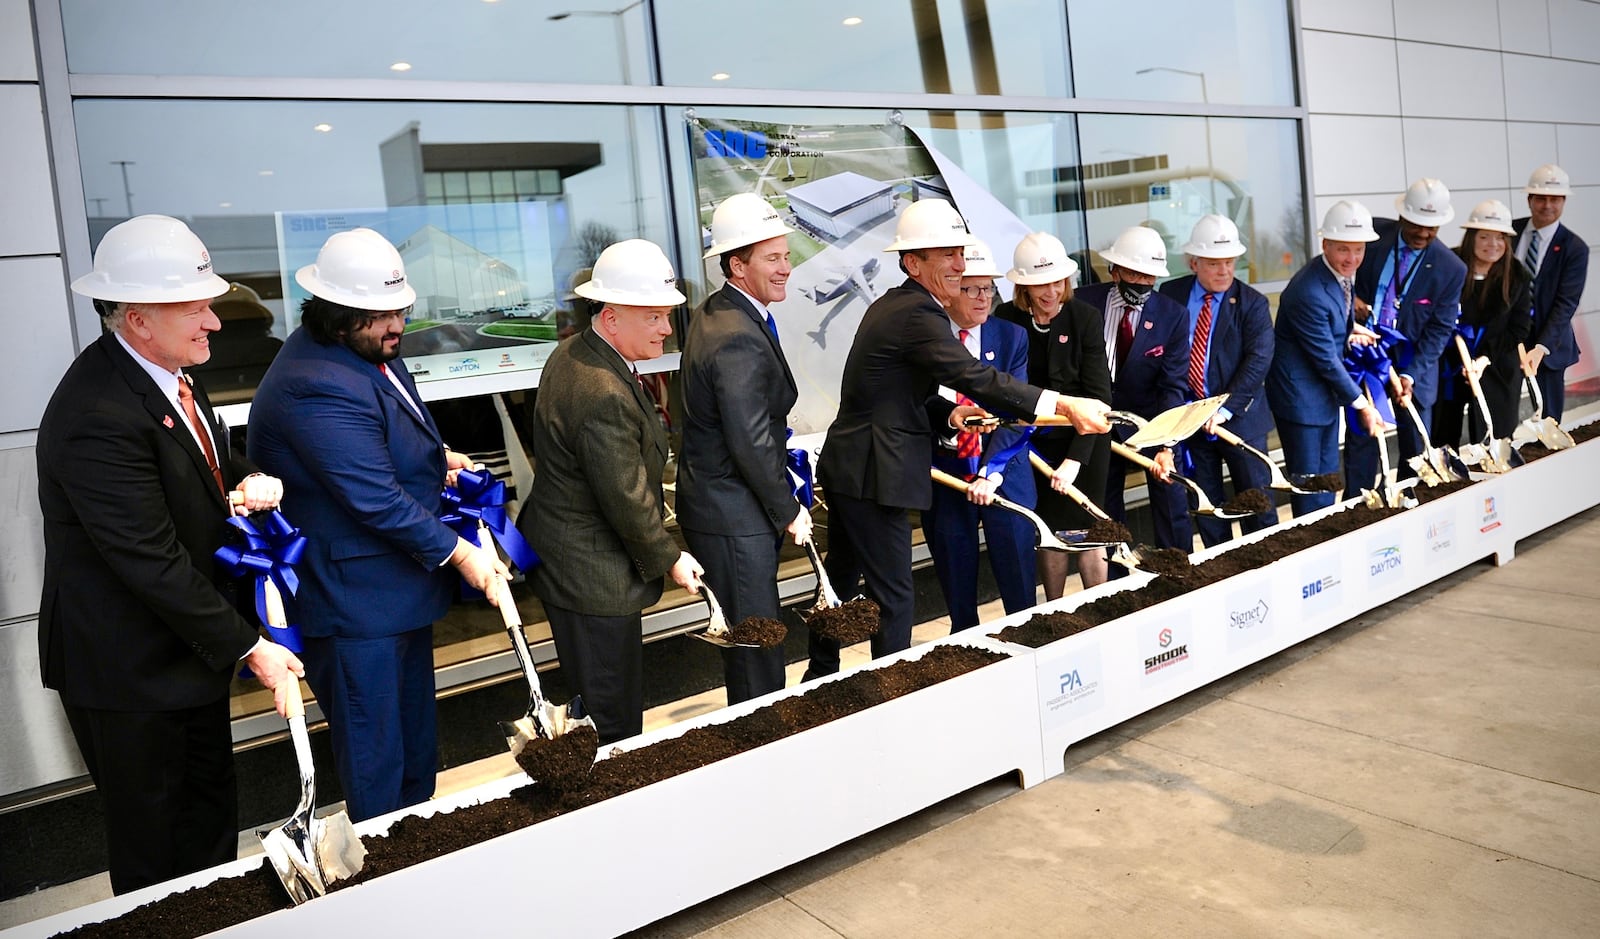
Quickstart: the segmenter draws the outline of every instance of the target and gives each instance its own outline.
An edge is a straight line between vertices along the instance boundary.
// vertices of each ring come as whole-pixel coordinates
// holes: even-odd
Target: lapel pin
[[[1065,334],[1061,334],[1058,338],[1058,343],[1065,344],[1068,340],[1068,336]]]
[[[1153,329],[1153,323],[1147,319],[1144,323],[1144,329],[1149,330]]]
[[[171,429],[175,426],[173,418],[169,415],[165,415],[161,421],[166,428]]]
[[[995,357],[995,353],[992,351],[987,351],[984,356],[986,360],[993,360]]]

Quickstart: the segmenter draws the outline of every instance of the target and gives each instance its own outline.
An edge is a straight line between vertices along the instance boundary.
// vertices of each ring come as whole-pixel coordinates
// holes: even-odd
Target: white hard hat
[[[1194,226],[1189,241],[1179,249],[1184,253],[1193,257],[1216,259],[1230,259],[1242,256],[1247,250],[1241,241],[1238,229],[1233,221],[1219,214],[1208,214],[1201,217]]]
[[[1513,228],[1511,213],[1508,207],[1498,200],[1491,199],[1481,202],[1473,208],[1467,221],[1462,224],[1463,229],[1477,229],[1500,232],[1507,235],[1515,235],[1517,231]]]
[[[686,297],[677,289],[674,269],[662,250],[654,243],[641,239],[630,239],[609,245],[595,262],[590,279],[573,289],[578,296],[604,304],[643,307],[675,306],[686,301]]]
[[[1013,253],[1013,267],[1004,274],[1011,282],[1022,285],[1037,285],[1053,283],[1069,279],[1078,273],[1079,266],[1069,255],[1063,243],[1052,234],[1043,231],[1030,233],[1019,242]]]
[[[1423,227],[1438,227],[1449,223],[1454,217],[1450,193],[1442,181],[1432,178],[1421,178],[1412,184],[1404,194],[1396,198],[1396,207],[1401,218]]]
[[[978,239],[974,239],[973,243],[965,247],[964,255],[965,265],[964,277],[978,277],[997,278],[1001,275],[994,262],[991,251],[986,243]]]
[[[297,283],[318,298],[347,307],[371,311],[391,311],[404,309],[415,304],[416,292],[408,283],[401,257],[397,249],[378,232],[366,228],[358,228],[333,234],[326,240],[313,264],[300,268],[294,276]]]
[[[1533,171],[1523,192],[1530,195],[1570,196],[1570,178],[1566,171],[1554,164],[1545,164]]]
[[[211,260],[203,244],[182,221],[165,215],[142,215],[117,224],[106,233],[94,253],[92,272],[73,281],[70,289],[81,295],[108,302],[145,303],[185,302],[215,298],[229,291],[229,284],[213,272]]]
[[[1160,277],[1169,275],[1166,260],[1166,246],[1159,232],[1145,226],[1135,226],[1124,230],[1107,250],[1099,252],[1100,256],[1110,264],[1145,274]]]
[[[895,240],[884,251],[896,252],[945,247],[966,247],[975,241],[962,217],[948,201],[936,198],[923,198],[909,206],[901,213],[897,223]]]
[[[728,198],[718,205],[713,214],[711,225],[711,244],[703,259],[710,259],[737,249],[791,233],[793,230],[782,221],[777,211],[764,199],[752,193],[739,193]]]
[[[1320,239],[1343,242],[1372,242],[1379,238],[1373,227],[1371,212],[1361,203],[1342,199],[1330,207],[1317,234]]]

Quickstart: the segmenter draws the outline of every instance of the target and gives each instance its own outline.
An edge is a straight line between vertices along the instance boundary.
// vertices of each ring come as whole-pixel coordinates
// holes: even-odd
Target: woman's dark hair
[[[302,302],[300,309],[301,322],[315,341],[322,345],[332,345],[343,341],[344,337],[368,325],[376,318],[374,312],[345,306],[312,295]]]
[[[1475,246],[1477,238],[1486,233],[1483,229],[1469,228],[1464,230],[1462,242],[1455,250],[1457,254],[1468,267],[1468,275],[1461,294],[1463,302],[1471,302],[1475,305],[1490,296],[1492,291],[1498,289],[1504,304],[1510,304],[1514,288],[1513,265],[1521,264],[1513,256],[1511,237],[1501,234],[1506,240],[1506,250],[1500,259],[1490,266],[1484,280],[1479,281],[1474,278],[1472,272],[1475,259]]]

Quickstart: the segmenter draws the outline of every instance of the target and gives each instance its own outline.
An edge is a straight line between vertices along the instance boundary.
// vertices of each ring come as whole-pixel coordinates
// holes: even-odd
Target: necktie
[[[1209,341],[1212,329],[1213,309],[1213,294],[1208,292],[1203,295],[1202,305],[1198,318],[1192,345],[1188,376],[1189,387],[1197,399],[1205,397],[1205,376]]]
[[[1398,248],[1396,265],[1386,290],[1384,301],[1379,317],[1379,325],[1393,328],[1397,320],[1400,298],[1403,294],[1406,275],[1413,253],[1408,247],[1402,246]]]
[[[197,409],[187,376],[179,376],[178,397],[187,418],[199,438],[204,455],[220,494],[226,498],[226,486],[217,459],[210,430],[201,419]]]
[[[1525,263],[1529,270],[1531,275],[1537,277],[1539,262],[1539,254],[1541,242],[1540,234],[1536,228],[1530,232],[1528,248],[1525,259]]]
[[[1344,306],[1343,309],[1346,326],[1346,330],[1348,333],[1352,315],[1352,286],[1350,281],[1345,278],[1341,277],[1337,278],[1342,290]]]
[[[768,312],[765,317],[766,327],[776,344],[780,342],[778,332],[775,321],[770,312]]]
[[[980,456],[982,448],[981,437],[977,431],[971,430],[963,430],[958,433],[956,439],[956,451],[958,456],[965,458],[976,458]],[[958,406],[972,405],[976,403],[964,394],[957,392],[956,401]],[[959,329],[958,336],[964,347],[971,332],[966,329]]]
[[[1132,321],[1133,308],[1124,304],[1122,317],[1119,323],[1116,339],[1116,353],[1118,370],[1120,371],[1131,349],[1134,337],[1134,329]]]

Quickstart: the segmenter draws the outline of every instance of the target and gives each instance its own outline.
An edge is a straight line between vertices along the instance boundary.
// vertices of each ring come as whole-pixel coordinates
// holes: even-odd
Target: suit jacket
[[[1272,417],[1265,399],[1265,382],[1273,354],[1275,341],[1269,303],[1263,294],[1237,279],[1213,303],[1213,315],[1206,374],[1206,387],[1209,394],[1228,394],[1224,406],[1232,415],[1226,423],[1229,430],[1247,440],[1265,436],[1272,427]],[[1158,291],[1186,308],[1197,277],[1191,274],[1163,283]]]
[[[1577,363],[1580,353],[1572,326],[1572,320],[1583,295],[1588,270],[1589,248],[1586,242],[1563,223],[1559,223],[1533,284],[1533,326],[1529,346],[1542,344],[1549,351],[1542,364],[1553,369],[1563,369]],[[1514,220],[1513,226],[1517,233],[1510,246],[1513,252],[1529,220],[1525,217]]]
[[[846,361],[837,416],[829,428],[819,463],[819,475],[825,490],[891,507],[924,509],[931,503],[932,483],[927,462],[932,436],[927,404],[939,385],[952,387],[995,412],[1030,415],[1043,392],[973,358],[953,335],[947,313],[924,287],[909,279],[872,303],[865,312]]]
[[[1028,336],[1018,325],[991,316],[979,331],[980,359],[1022,382],[1028,381],[1029,349]],[[1003,476],[999,494],[1016,503],[1031,507],[1038,501],[1033,472],[1025,449],[1011,457],[1000,470]],[[1023,430],[1013,427],[1001,427],[985,435],[979,462],[980,467],[1021,438]],[[963,476],[968,472],[967,460],[934,438],[933,466],[955,475]],[[942,421],[947,426],[952,403],[942,396],[936,395],[928,401],[930,425],[937,428]]]
[[[1111,407],[1150,417],[1187,401],[1187,374],[1190,344],[1186,307],[1157,292],[1153,292],[1144,305],[1127,359],[1113,380]],[[1105,318],[1110,294],[1115,288],[1113,282],[1086,286],[1076,293],[1077,298],[1098,310]]]
[[[587,615],[622,616],[640,612],[661,597],[663,577],[676,561],[681,550],[665,529],[662,478],[669,446],[653,405],[633,376],[631,366],[591,329],[563,341],[544,366],[531,429],[537,466],[529,502],[519,519],[519,528],[544,561],[531,575],[535,592],[548,603]]]
[[[1533,325],[1530,309],[1532,292],[1530,275],[1520,262],[1513,259],[1509,267],[1510,282],[1509,301],[1505,299],[1500,282],[1482,281],[1482,291],[1467,287],[1463,292],[1462,315],[1457,329],[1463,332],[1478,331],[1476,344],[1469,342],[1469,351],[1475,356],[1486,356],[1490,361],[1484,374],[1487,384],[1504,389],[1518,389],[1522,374],[1516,346],[1528,341]],[[1462,361],[1453,341],[1445,350],[1441,367],[1441,399],[1463,399],[1471,393],[1452,395],[1451,391],[1460,391],[1466,384],[1461,375]],[[1520,397],[1519,390],[1511,393]]]
[[[47,406],[38,433],[36,453],[46,555],[38,634],[42,680],[70,705],[113,710],[176,710],[214,702],[227,694],[233,668],[255,643],[259,632],[233,609],[231,583],[218,581],[212,554],[226,540],[228,511],[203,454],[186,425],[186,419],[112,335],[103,335],[84,350],[66,372]],[[226,485],[232,486],[252,468],[231,453],[201,386],[194,386],[195,402],[210,430]]]
[[[1274,325],[1275,345],[1266,385],[1267,401],[1277,420],[1309,425],[1323,425],[1338,420],[1340,409],[1354,402],[1362,393],[1343,365],[1343,355],[1354,323],[1336,277],[1319,254],[1295,274],[1280,297],[1279,311]]]
[[[732,284],[724,284],[692,318],[684,337],[680,371],[684,417],[677,483],[677,519],[683,529],[722,535],[751,535],[784,530],[800,509],[787,479],[786,419],[797,400],[797,387],[785,358],[756,306]]]
[[[1412,376],[1414,383],[1412,395],[1420,411],[1431,407],[1437,396],[1439,363],[1446,345],[1453,343],[1452,335],[1460,312],[1460,296],[1466,275],[1466,265],[1454,252],[1435,238],[1419,257],[1413,258],[1407,274],[1408,286],[1401,301],[1396,327],[1413,342],[1414,351],[1411,363],[1401,371]],[[1355,295],[1368,303],[1376,314],[1378,307],[1376,288],[1384,266],[1394,254],[1399,238],[1399,224],[1392,219],[1376,219],[1373,226],[1381,237],[1369,245],[1356,276]]]
[[[1051,327],[1045,343],[1049,388],[1068,395],[1093,398],[1109,404],[1112,398],[1112,382],[1104,340],[1104,315],[1101,309],[1073,297],[1051,322]],[[1048,433],[1071,437],[1064,456],[1080,463],[1088,461],[1096,446],[1098,436],[1078,434],[1069,428],[1058,428]]]
[[[291,335],[263,378],[252,405],[248,444],[252,459],[284,482],[283,512],[308,538],[297,595],[285,600],[303,634],[314,637],[373,638],[394,635],[425,626],[445,615],[458,579],[453,569],[442,563],[454,549],[457,535],[439,520],[439,499],[446,471],[443,443],[401,359],[388,364],[422,411],[414,409],[377,367],[342,344],[320,345],[303,327]]]

